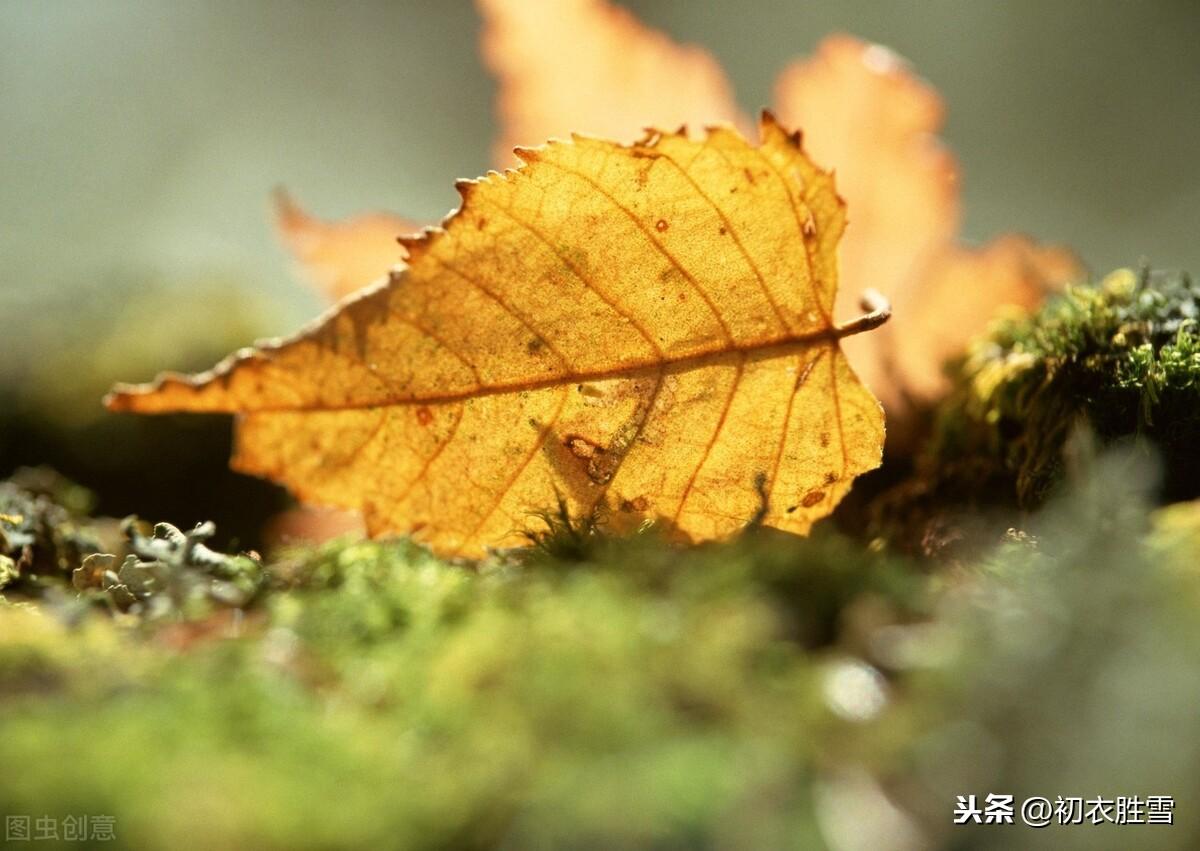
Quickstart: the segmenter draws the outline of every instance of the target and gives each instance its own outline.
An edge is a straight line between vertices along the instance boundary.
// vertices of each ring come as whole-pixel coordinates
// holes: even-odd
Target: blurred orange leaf
[[[941,365],[964,348],[1003,305],[1033,306],[1048,292],[1082,273],[1076,258],[1063,248],[1038,246],[1024,237],[1007,235],[975,251],[958,243],[961,214],[956,161],[935,135],[943,125],[944,107],[936,91],[913,75],[901,58],[885,48],[845,36],[831,36],[822,42],[813,58],[793,63],[777,81],[776,100],[783,120],[805,129],[807,145],[817,160],[838,170],[839,188],[856,213],[840,252],[846,287],[876,287],[892,301],[897,320],[880,334],[847,342],[846,352],[859,375],[880,395],[890,413],[901,414],[910,402],[929,400],[945,389]],[[843,297],[839,310],[853,309]]]
[[[264,538],[268,547],[285,546],[300,544],[320,544],[340,537],[361,538],[367,533],[359,512],[316,506],[299,506],[282,512],[271,519],[264,530]]]
[[[752,124],[741,117],[730,86],[719,64],[702,48],[676,45],[666,34],[646,28],[629,11],[595,0],[477,0],[485,25],[481,46],[483,57],[499,81],[498,109],[502,128],[492,156],[498,167],[512,165],[514,146],[577,132],[630,142],[648,126],[670,127],[728,122],[745,130]]]
[[[362,509],[371,533],[408,533],[443,554],[480,555],[486,547],[517,543],[529,513],[563,500],[576,517],[600,510],[617,530],[655,519],[690,540],[728,535],[752,520],[800,533],[835,506],[858,474],[879,465],[884,431],[880,405],[853,375],[838,346],[841,337],[877,326],[887,315],[880,311],[840,327],[830,320],[837,287],[835,251],[846,217],[830,176],[816,167],[769,115],[756,148],[730,128],[712,128],[701,141],[657,132],[630,146],[583,137],[519,151],[521,169],[459,184],[463,206],[439,228],[405,240],[409,265],[288,341],[247,350],[199,376],[164,375],[154,385],[116,388],[109,408],[149,413],[184,410],[240,413],[235,468],[284,482],[306,501]]]
[[[335,300],[386,277],[390,270],[403,264],[406,253],[396,240],[400,235],[417,231],[421,227],[397,216],[385,213],[366,214],[341,222],[329,222],[313,217],[301,209],[286,193],[278,191],[275,200],[276,222],[284,242],[320,291]]]

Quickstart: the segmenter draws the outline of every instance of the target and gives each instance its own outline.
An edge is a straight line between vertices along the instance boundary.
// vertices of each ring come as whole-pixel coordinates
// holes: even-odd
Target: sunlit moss
[[[972,346],[955,371],[956,389],[941,409],[925,467],[932,475],[1006,481],[1012,498],[1025,508],[1039,504],[1061,476],[1064,446],[1071,432],[1084,425],[1106,443],[1133,438],[1151,443],[1165,455],[1168,495],[1177,498],[1200,494],[1196,447],[1200,432],[1200,294],[1187,274],[1154,274],[1120,269],[1096,285],[1072,287],[1033,313],[1002,318]]]

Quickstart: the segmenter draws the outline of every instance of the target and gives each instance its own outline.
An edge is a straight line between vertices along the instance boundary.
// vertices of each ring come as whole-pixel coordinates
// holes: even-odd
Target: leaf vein
[[[662,364],[658,371],[653,389],[648,397],[644,412],[637,425],[628,443],[628,447],[615,466],[608,481],[602,486],[593,503],[593,507],[599,505],[605,498],[614,481],[615,482],[626,459],[643,433],[646,425],[651,417],[665,378],[666,364]]]
[[[743,353],[737,365],[733,382],[730,389],[715,428],[698,463],[694,468],[684,489],[672,522],[676,523],[681,515],[699,474],[709,459],[712,451],[722,432],[734,399],[744,373],[746,358]]]
[[[529,232],[548,247],[585,287],[595,293],[606,305],[632,325],[645,340],[657,356],[664,358],[665,354],[642,323],[627,311],[622,309],[612,296],[597,287],[569,258],[565,256],[541,230],[532,224],[525,222],[507,207],[489,200],[491,206],[510,218],[514,222]]]
[[[396,504],[401,504],[410,496],[412,492],[426,477],[433,464],[437,459],[453,441],[457,434],[461,423],[465,415],[465,407],[460,403],[457,407],[457,415],[451,428],[445,439],[439,442],[438,446],[426,458],[417,474],[396,499]]]
[[[770,291],[764,276],[751,257],[740,237],[738,231],[715,201],[700,186],[684,167],[664,150],[661,157],[674,166],[693,188],[696,193],[711,207],[718,216],[735,244],[757,279],[760,287],[781,328],[785,332],[791,331],[790,326]],[[713,150],[707,138],[693,160],[697,159],[706,150]]]
[[[772,470],[764,494],[764,506],[769,510],[774,488],[786,446],[795,399],[813,371],[825,351],[822,351],[806,366],[793,384],[793,388],[788,400],[779,443],[773,459]],[[797,369],[801,366],[802,358],[797,356]]]
[[[547,159],[546,164],[556,168],[589,184],[596,192],[609,201],[620,211],[625,214],[655,250],[669,262],[675,270],[680,273],[699,296],[711,312],[723,335],[730,344],[735,343],[731,330],[710,296],[699,284],[695,278],[666,247],[661,244],[642,220],[630,209],[609,192],[598,182],[584,173]]]
[[[760,147],[755,150],[760,158],[771,170],[781,183],[790,206],[797,226],[797,236],[804,251],[804,255],[809,274],[809,282],[817,308],[825,322],[826,326],[832,326],[833,322],[832,316],[823,304],[810,249],[805,232],[805,223],[801,218],[791,186],[785,176]]]
[[[568,387],[564,386],[558,405],[552,417],[541,429],[535,442],[520,464],[516,467],[504,485],[498,492],[490,507],[482,514],[479,522],[464,539],[464,543],[455,550],[456,555],[462,548],[475,539],[492,516],[498,510],[504,499],[541,449],[560,417],[570,394]]]
[[[533,323],[497,294],[476,279],[464,273],[456,266],[431,254],[429,256],[431,260],[490,298],[506,312],[519,322],[559,360],[568,374],[572,368],[570,362]]]

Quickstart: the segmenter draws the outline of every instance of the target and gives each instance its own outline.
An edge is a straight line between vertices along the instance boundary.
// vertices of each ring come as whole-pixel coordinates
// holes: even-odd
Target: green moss
[[[1153,444],[1165,455],[1168,496],[1179,499],[1200,495],[1200,476],[1195,449],[1200,435],[1200,294],[1187,274],[1153,274],[1119,270],[1098,284],[1072,287],[1034,312],[1000,319],[954,369],[955,389],[941,408],[924,470],[944,480],[958,479],[976,489],[989,482],[991,494],[1008,495],[1024,508],[1039,505],[1062,476],[1064,448],[1071,433],[1085,425],[1106,444],[1132,438]]]
[[[1193,567],[1200,544],[1195,506],[1148,515],[1143,464],[1129,457],[1094,462],[1068,498],[1033,519],[1026,534],[956,572],[927,572],[826,530],[804,540],[753,528],[735,542],[692,548],[669,547],[650,531],[623,540],[590,533],[585,551],[506,554],[472,566],[448,564],[406,541],[342,541],[281,554],[264,564],[257,592],[233,606],[181,606],[163,618],[144,608],[71,610],[67,583],[32,602],[0,604],[0,796],[9,814],[114,816],[117,840],[108,847],[261,849],[796,848],[846,847],[835,836],[915,835],[914,848],[978,847],[969,831],[945,833],[955,795],[996,789],[1029,794],[1175,794],[1180,801],[1178,831],[1136,828],[1139,847],[1194,848],[1200,825],[1182,810],[1200,791],[1195,663],[1200,581]],[[998,836],[1011,847],[1062,847],[1062,834],[1014,828]],[[211,579],[203,553],[176,565]]]
[[[0,773],[0,795],[12,811],[115,813],[127,848],[174,847],[202,829],[206,847],[269,848],[695,847],[727,832],[760,847],[778,847],[816,836],[809,787],[820,760],[834,758],[854,726],[822,701],[822,678],[853,646],[835,649],[850,627],[843,617],[858,606],[876,623],[901,623],[916,617],[924,603],[916,574],[831,537],[815,541],[753,540],[688,552],[652,540],[608,541],[591,561],[486,562],[475,571],[448,564],[405,542],[341,543],[294,553],[270,567],[270,589],[244,614],[242,637],[200,642],[180,658],[168,647],[179,625],[125,632],[117,621],[87,620],[107,637],[90,654],[46,655],[46,648],[83,649],[52,616],[29,611],[11,620],[0,644],[0,670],[27,685],[0,700],[0,765],[37,764],[34,776]],[[133,640],[150,659],[132,671],[120,647]]]

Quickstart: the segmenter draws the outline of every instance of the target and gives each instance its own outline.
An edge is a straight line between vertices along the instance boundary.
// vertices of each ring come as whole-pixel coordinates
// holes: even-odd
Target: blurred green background
[[[0,19],[0,476],[18,464],[50,462],[98,491],[102,512],[164,514],[184,525],[210,516],[243,543],[253,543],[262,519],[284,502],[277,490],[223,473],[229,428],[224,421],[139,421],[102,415],[98,397],[113,379],[146,379],[160,367],[197,368],[259,335],[289,332],[321,308],[319,297],[297,281],[268,221],[268,193],[282,183],[318,215],[335,217],[369,209],[390,209],[422,221],[440,217],[457,202],[452,179],[485,171],[493,132],[493,84],[477,53],[479,18],[470,2],[205,2],[149,0],[1,0]],[[1157,266],[1200,269],[1200,174],[1194,150],[1200,134],[1200,6],[1193,0],[1146,2],[870,2],[765,0],[735,4],[640,0],[624,3],[648,23],[711,50],[727,70],[747,108],[768,102],[775,73],[831,31],[847,31],[894,47],[940,90],[948,105],[945,138],[962,163],[966,237],[977,241],[1011,229],[1074,247],[1095,272],[1147,258]]]

